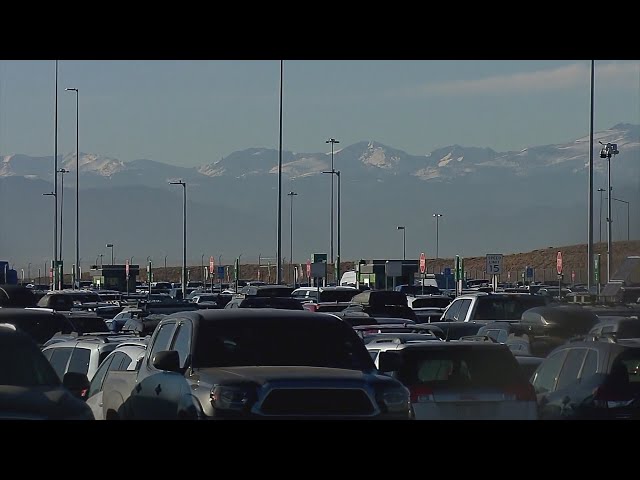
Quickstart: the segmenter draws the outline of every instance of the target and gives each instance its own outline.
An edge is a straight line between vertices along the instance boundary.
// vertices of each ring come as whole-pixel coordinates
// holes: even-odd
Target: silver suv
[[[114,335],[91,335],[87,336],[81,336],[76,339],[54,343],[41,350],[61,380],[67,372],[84,373],[90,382],[102,361],[123,341],[144,343],[148,340],[142,337],[125,335],[118,336]]]

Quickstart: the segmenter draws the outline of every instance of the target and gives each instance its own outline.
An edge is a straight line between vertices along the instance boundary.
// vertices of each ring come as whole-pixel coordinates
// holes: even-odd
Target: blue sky
[[[325,152],[325,140],[332,136],[346,145],[363,140],[374,140],[417,156],[451,144],[492,148],[497,151],[516,150],[535,145],[561,143],[589,134],[590,61],[377,60],[288,60],[284,62],[283,129],[283,149],[298,152]],[[61,155],[75,151],[75,94],[65,91],[66,86],[79,88],[80,150],[126,161],[144,158],[182,166],[195,166],[213,162],[235,151],[253,147],[278,148],[279,96],[279,61],[254,60],[138,61],[60,61],[59,66],[58,124],[58,150]],[[0,154],[52,155],[54,151],[54,61],[0,61]],[[606,61],[595,62],[595,130],[602,130],[621,122],[640,124],[640,61]]]

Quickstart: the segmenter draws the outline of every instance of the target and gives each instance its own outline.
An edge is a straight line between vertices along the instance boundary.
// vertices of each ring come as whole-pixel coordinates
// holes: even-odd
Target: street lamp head
[[[57,195],[53,192],[49,192],[51,193],[44,193],[41,195],[48,196],[55,196]]]
[[[75,91],[76,93],[78,92],[78,88],[75,88],[69,87],[64,90],[69,91]]]
[[[405,226],[397,226],[397,230],[405,230]]]
[[[599,192],[603,192],[606,190],[603,188],[598,188],[597,192],[598,191]]]
[[[439,213],[435,213],[434,212],[433,217],[441,217],[444,215]]]
[[[326,139],[325,143],[330,143],[335,144],[340,143],[339,141],[333,138],[331,138],[327,140]]]
[[[291,191],[286,195],[290,196],[294,196],[299,195],[295,192]]]
[[[109,248],[113,248],[114,245],[111,243],[109,243],[105,245],[107,246],[105,247]]]
[[[63,168],[62,168],[58,170],[58,173],[63,173],[61,174],[69,173],[70,171]]]
[[[182,180],[175,182],[169,182],[170,184],[175,185],[182,185],[183,187],[186,186],[186,183]]]

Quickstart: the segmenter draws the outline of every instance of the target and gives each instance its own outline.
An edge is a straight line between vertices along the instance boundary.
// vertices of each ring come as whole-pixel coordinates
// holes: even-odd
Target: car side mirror
[[[66,372],[63,378],[63,386],[69,390],[76,397],[84,399],[90,385],[90,383],[86,374],[77,372]]]
[[[378,361],[379,365],[379,370],[382,372],[389,372],[396,371],[400,369],[403,363],[402,358],[400,352],[394,351],[383,351],[379,353],[379,357]]]
[[[176,372],[180,372],[180,363],[178,351],[174,350],[167,351],[160,351],[155,354],[152,360],[152,364],[156,369],[165,371]]]

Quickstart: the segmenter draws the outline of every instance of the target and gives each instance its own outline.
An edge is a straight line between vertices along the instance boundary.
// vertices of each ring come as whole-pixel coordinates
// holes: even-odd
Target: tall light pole
[[[331,192],[330,215],[330,260],[332,264],[334,261],[334,256],[333,249],[334,243],[333,239],[334,237],[333,233],[334,221],[333,213],[334,209],[334,181],[332,175],[331,180]],[[325,143],[331,143],[331,173],[335,171],[334,168],[334,145],[340,143],[339,141],[333,138],[327,139]]]
[[[611,264],[613,259],[612,244],[612,218],[611,205],[612,198],[611,175],[611,156],[618,154],[617,144],[609,143],[605,144],[600,141],[599,143],[604,146],[603,147],[600,153],[600,158],[607,158],[607,174],[608,178],[607,182],[608,200],[607,211],[608,209],[607,218],[608,229],[607,234],[607,282],[609,282],[611,277]]]
[[[56,290],[56,286],[58,275],[57,269],[58,257],[58,249],[57,245],[58,239],[58,235],[57,231],[58,225],[58,204],[57,200],[58,186],[57,182],[58,160],[58,59],[55,62],[55,101],[54,124],[54,191],[50,194],[54,196],[54,228],[53,263],[52,267],[53,273],[53,285],[52,290]]]
[[[167,281],[168,276],[167,275],[167,256],[169,255],[165,255],[164,260],[164,278],[165,276],[164,280]]]
[[[290,261],[291,277],[290,277],[293,281],[294,287],[296,284],[294,277],[293,266],[293,197],[299,195],[295,192],[291,191],[287,194],[290,198]]]
[[[176,182],[169,182],[170,184],[175,185],[181,185],[183,188],[183,254],[182,277],[182,298],[186,300],[186,288],[187,276],[186,272],[187,254],[187,212],[186,208],[187,202],[186,183],[181,180]]]
[[[60,280],[57,270],[58,269],[57,250],[54,255],[56,259],[52,261],[52,265],[51,266],[53,275],[52,282],[52,290],[62,289],[62,285],[58,286],[57,284]],[[55,192],[50,192],[48,193],[43,193],[42,196],[50,196],[54,197],[54,203],[56,203],[56,214],[55,219],[57,223],[57,196]],[[56,230],[56,236],[57,234],[57,228],[53,228]],[[57,249],[57,239],[55,243]]]
[[[276,283],[281,285],[282,281],[282,224],[282,135],[283,113],[283,59],[280,62],[280,90],[279,113],[279,144],[278,167],[278,186],[277,217],[277,266]],[[237,283],[236,285],[236,292],[237,290]]]
[[[77,88],[66,88],[66,90],[75,92],[76,96],[76,234],[74,278],[79,279],[78,271],[79,265],[79,168],[80,170],[79,163],[79,92]]]
[[[587,274],[587,288],[590,292],[593,279],[594,264],[593,251],[593,175],[594,169],[593,152],[594,96],[594,60],[591,61],[590,104],[590,130],[589,153],[588,186],[588,229]]]
[[[99,255],[100,259],[100,268],[104,267],[103,266],[103,255],[102,253]]]
[[[605,190],[604,188],[600,188],[596,191],[600,192],[599,219],[599,243],[602,243],[602,207],[603,195],[602,195]]]
[[[401,230],[403,234],[403,260],[406,260],[406,230],[405,226],[397,226],[397,230]]]
[[[627,205],[627,241],[631,240],[630,239],[630,229],[629,222],[630,218],[629,211],[629,204],[630,202],[623,200],[615,198],[612,198],[612,200],[617,201],[623,203]]]
[[[106,248],[110,248],[111,250],[111,265],[115,264],[114,263],[114,244],[112,243],[107,243],[106,246]],[[102,255],[100,255],[101,257],[101,262],[102,260]]]
[[[332,174],[332,184],[333,182],[333,175],[337,176],[338,185],[337,206],[337,252],[336,259],[334,265],[334,271],[335,281],[337,285],[340,281],[340,265],[341,253],[340,255],[341,239],[340,234],[341,214],[340,207],[341,209],[340,198],[341,191],[340,182],[340,171],[333,169],[330,171],[322,171],[323,174]],[[336,144],[340,142],[335,141]]]
[[[63,256],[63,212],[64,190],[64,174],[71,172],[63,168],[62,168],[57,171],[61,174],[61,185],[60,208],[60,228],[59,253],[58,257],[62,262]]]
[[[27,269],[27,273],[29,280],[30,283],[32,279],[31,278],[30,272],[31,262],[29,262],[28,265]]]
[[[435,213],[431,216],[435,217],[436,221],[436,259],[440,258],[439,257],[439,218],[443,216],[444,215],[439,213]]]

